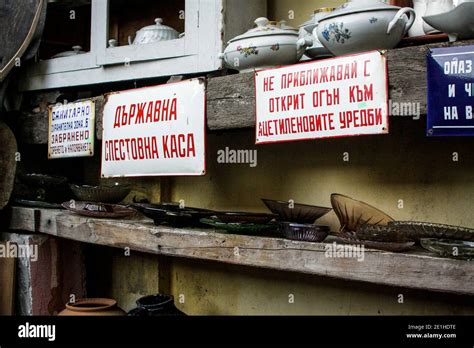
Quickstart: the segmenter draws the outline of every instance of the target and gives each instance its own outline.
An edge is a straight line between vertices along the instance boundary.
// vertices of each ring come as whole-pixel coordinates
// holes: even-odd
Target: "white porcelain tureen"
[[[306,48],[312,45],[312,41],[304,38],[298,39],[298,31],[294,28],[287,26],[285,22],[274,23],[263,17],[255,21],[256,27],[250,30],[245,33],[230,40],[227,47],[221,56],[224,60],[227,67],[244,72],[251,71],[257,68],[266,68],[297,63],[303,55]]]
[[[337,9],[320,20],[318,27],[316,28],[317,36],[321,43],[335,55],[341,55],[378,49],[387,49],[394,48],[406,34],[412,25],[416,16],[413,8],[402,8],[395,6],[388,5],[378,0],[352,0],[340,6]]]
[[[137,31],[133,44],[138,45],[170,40],[178,39],[180,35],[176,30],[168,26],[162,24],[164,19],[156,17],[154,25],[147,26]],[[131,39],[129,36],[129,42],[131,45]]]

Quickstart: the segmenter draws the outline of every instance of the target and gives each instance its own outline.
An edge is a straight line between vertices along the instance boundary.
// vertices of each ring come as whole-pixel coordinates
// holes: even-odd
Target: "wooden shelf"
[[[360,262],[355,259],[343,258],[328,258],[325,254],[326,243],[297,242],[283,239],[224,234],[204,229],[179,229],[161,226],[157,227],[149,220],[111,220],[84,218],[67,211],[12,207],[9,228],[18,231],[37,232],[81,242],[120,248],[128,247],[132,250],[160,255],[214,261],[231,264],[302,273],[377,284],[458,294],[474,295],[474,263],[435,257],[419,252],[403,254],[366,249],[364,261]]]

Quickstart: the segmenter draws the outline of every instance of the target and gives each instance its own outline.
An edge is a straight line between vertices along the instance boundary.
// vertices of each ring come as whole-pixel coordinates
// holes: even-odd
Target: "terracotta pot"
[[[66,309],[58,314],[60,316],[125,316],[126,314],[123,310],[118,307],[116,301],[112,299],[98,298],[92,298],[88,299],[82,299],[78,300],[74,303],[70,303],[66,304]]]

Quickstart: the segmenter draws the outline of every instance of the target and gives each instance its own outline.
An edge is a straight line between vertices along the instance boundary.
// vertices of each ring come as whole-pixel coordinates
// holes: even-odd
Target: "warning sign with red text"
[[[376,51],[367,53],[319,61],[260,71],[255,73],[256,93],[256,144],[336,137],[388,133],[388,90],[386,57],[380,52]]]
[[[95,106],[94,102],[89,100],[65,104],[59,104],[54,106],[50,106],[48,110],[49,122],[48,155],[49,159],[84,157],[90,157],[94,155]]]
[[[115,93],[108,95],[104,109],[102,151],[102,177],[117,177],[199,175],[205,175],[205,84],[201,78],[176,83]]]

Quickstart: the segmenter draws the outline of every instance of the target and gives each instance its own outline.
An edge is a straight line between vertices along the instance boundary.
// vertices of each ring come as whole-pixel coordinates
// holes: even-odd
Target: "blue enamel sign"
[[[427,130],[428,136],[474,136],[474,115],[473,111],[474,93],[474,46],[463,46],[461,47],[437,48],[430,50],[427,60],[428,78],[428,113]]]

